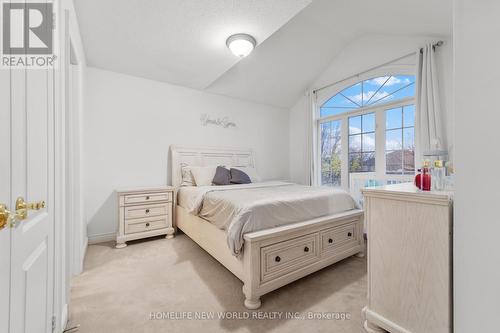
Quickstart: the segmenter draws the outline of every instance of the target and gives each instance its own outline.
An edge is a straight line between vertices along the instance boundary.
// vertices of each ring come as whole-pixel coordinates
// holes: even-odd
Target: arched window
[[[414,155],[415,150],[414,127],[414,115],[415,75],[390,75],[371,78],[361,81],[339,91],[320,106],[318,126],[318,132],[321,181],[322,185],[349,187],[349,183],[356,177],[362,178],[369,174],[371,178],[402,180],[410,179],[415,170]]]

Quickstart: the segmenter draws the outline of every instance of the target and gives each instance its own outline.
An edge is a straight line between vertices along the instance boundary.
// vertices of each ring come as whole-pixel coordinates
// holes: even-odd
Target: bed
[[[211,166],[222,165],[238,167],[255,167],[254,156],[252,149],[230,148],[171,146],[171,180],[176,189],[175,227],[181,230],[243,282],[244,304],[247,309],[258,309],[261,305],[261,296],[318,270],[353,255],[363,256],[363,212],[345,192],[326,188],[313,188],[285,182],[262,182],[244,185],[189,187],[180,187],[182,180],[181,166]]]

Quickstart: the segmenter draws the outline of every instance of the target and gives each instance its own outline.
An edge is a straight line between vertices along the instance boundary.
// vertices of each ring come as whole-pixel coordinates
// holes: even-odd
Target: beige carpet
[[[262,297],[263,304],[258,315],[262,318],[279,315],[306,316],[331,316],[320,320],[298,319],[294,318],[266,320],[245,318],[254,314],[243,307],[242,282],[186,236],[181,234],[170,240],[156,238],[145,241],[130,242],[128,247],[118,250],[110,243],[89,246],[85,262],[84,273],[73,279],[70,309],[70,324],[81,324],[80,332],[100,333],[131,332],[247,332],[257,333],[278,332],[362,332],[361,308],[366,304],[366,260],[354,257],[347,259]],[[216,316],[231,311],[243,319],[221,319]],[[331,319],[334,313],[348,313],[351,319],[339,320]],[[215,316],[204,320],[187,320],[180,316]],[[151,313],[160,313],[160,319],[150,320]],[[177,319],[166,317],[176,315]]]

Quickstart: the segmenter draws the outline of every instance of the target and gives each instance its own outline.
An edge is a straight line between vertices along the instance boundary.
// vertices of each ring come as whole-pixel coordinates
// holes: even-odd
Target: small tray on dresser
[[[117,190],[119,217],[119,226],[116,241],[116,248],[123,248],[127,246],[126,242],[132,240],[150,237],[160,235],[166,235],[167,240],[174,237],[174,229],[172,224],[173,218],[173,204],[175,196],[174,187],[164,186],[165,187],[144,188],[140,188],[121,190]]]

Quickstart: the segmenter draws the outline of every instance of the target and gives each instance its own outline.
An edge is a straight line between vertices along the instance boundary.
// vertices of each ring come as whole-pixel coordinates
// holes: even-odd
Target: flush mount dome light
[[[231,36],[227,39],[226,44],[233,54],[237,56],[242,58],[247,56],[253,50],[256,45],[256,40],[251,36],[247,34],[236,34]]]

